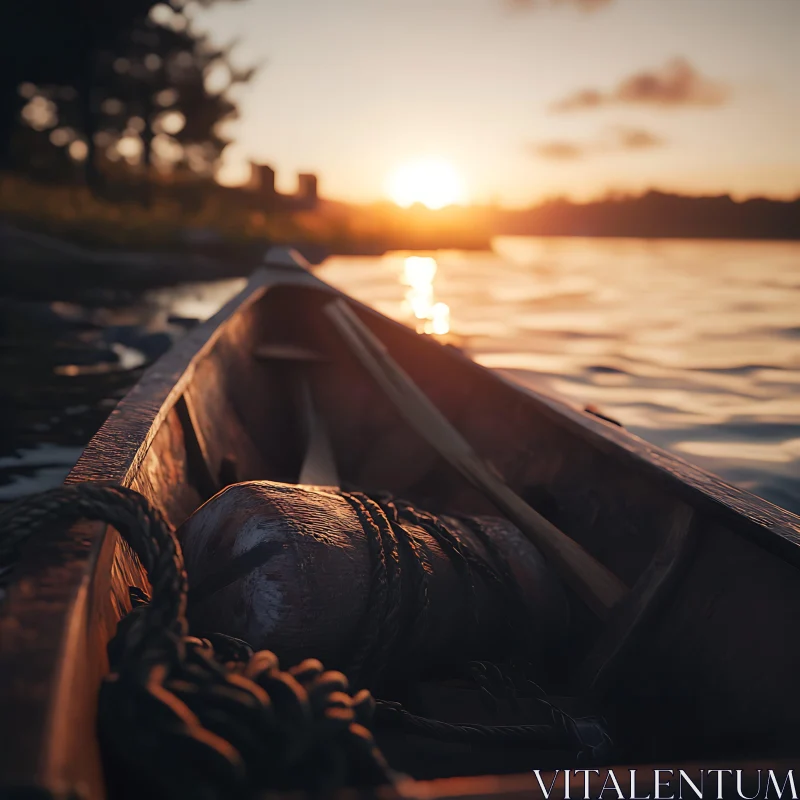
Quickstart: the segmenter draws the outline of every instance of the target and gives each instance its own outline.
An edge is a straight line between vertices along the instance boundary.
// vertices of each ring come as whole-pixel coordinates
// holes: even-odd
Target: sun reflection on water
[[[404,260],[402,283],[410,288],[406,291],[404,305],[407,311],[413,314],[416,320],[416,329],[418,333],[441,335],[447,334],[450,329],[450,307],[444,302],[435,302],[433,283],[437,270],[437,262],[433,257],[411,256]]]

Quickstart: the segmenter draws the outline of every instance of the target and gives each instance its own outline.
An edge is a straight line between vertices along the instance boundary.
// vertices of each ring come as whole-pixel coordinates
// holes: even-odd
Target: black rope
[[[395,499],[388,495],[383,495],[383,505],[393,509],[400,519],[404,519],[420,527],[435,539],[444,552],[448,555],[455,568],[461,576],[467,588],[469,600],[469,610],[474,625],[478,625],[478,611],[475,595],[475,586],[473,570],[481,571],[487,567],[484,563],[458,535],[456,531],[451,530],[445,526],[439,518],[417,508],[407,501]]]
[[[455,519],[465,525],[476,538],[480,541],[488,556],[488,562],[492,567],[483,573],[490,584],[503,599],[507,610],[506,623],[509,633],[517,642],[520,652],[528,654],[534,653],[537,643],[533,637],[533,629],[526,611],[527,602],[507,560],[492,536],[486,529],[486,524],[480,517],[457,515]]]
[[[8,575],[24,541],[46,526],[70,524],[82,518],[110,523],[143,563],[153,594],[131,587],[131,612],[122,619],[108,649],[111,669],[101,688],[98,721],[100,739],[111,782],[123,796],[145,795],[172,800],[246,798],[264,789],[327,791],[343,786],[376,786],[396,779],[369,733],[377,705],[367,689],[351,693],[349,678],[311,658],[283,672],[272,651],[254,652],[247,643],[219,634],[187,637],[186,608],[187,583],[180,546],[169,523],[142,495],[121,487],[86,483],[52,490],[17,502],[0,513],[0,575]],[[376,682],[392,658],[419,642],[427,621],[429,560],[410,523],[434,538],[467,582],[471,613],[475,619],[474,576],[478,573],[505,598],[511,613],[522,608],[509,567],[478,519],[459,517],[481,541],[488,559],[438,518],[403,501],[344,492],[367,534],[372,562],[369,606],[351,667],[351,677],[361,683]],[[560,746],[596,754],[609,743],[602,726],[592,720],[574,720],[552,705],[553,724],[498,726],[452,724],[416,716],[396,704],[378,702],[377,721],[412,733],[454,742],[525,743],[551,749]],[[489,695],[489,681],[478,668],[476,680]]]
[[[400,704],[378,700],[377,705],[376,722],[389,727],[398,727],[409,733],[426,736],[451,742],[497,744],[526,743],[536,746],[554,748],[571,746],[573,742],[566,728],[555,728],[548,724],[492,726],[466,723],[458,724],[445,722],[419,716],[406,711]]]
[[[371,562],[369,597],[356,642],[351,649],[353,654],[345,670],[354,684],[374,689],[379,686],[387,667],[398,657],[409,658],[424,640],[428,624],[430,563],[424,543],[418,540],[413,526],[420,528],[437,543],[461,577],[467,593],[466,612],[477,627],[479,610],[475,594],[475,578],[480,576],[502,605],[510,642],[523,654],[532,652],[531,624],[526,611],[526,605],[508,563],[479,518],[465,516],[453,517],[485,547],[482,554],[464,535],[457,525],[449,525],[442,519],[388,494],[370,496],[355,492],[342,492],[342,496],[354,510],[367,538]]]
[[[395,531],[381,513],[375,513],[374,503],[364,495],[344,493],[345,498],[354,510],[366,536],[370,552],[371,568],[369,596],[363,620],[359,627],[359,639],[346,672],[362,686],[375,680],[388,661],[388,652],[398,637],[399,613],[403,597],[402,577],[403,573],[399,558],[398,546]]]
[[[82,519],[103,521],[113,526],[135,553],[148,575],[156,600],[148,605],[135,629],[131,630],[126,643],[132,655],[146,653],[153,655],[177,651],[187,628],[185,613],[187,582],[182,553],[173,532],[161,513],[136,491],[118,486],[85,483],[80,485],[60,487],[16,501],[0,514],[0,566],[12,565],[23,542],[35,533],[56,523],[69,525]]]
[[[424,541],[418,540],[416,531],[412,528],[403,526],[397,507],[387,495],[376,499],[376,503],[389,521],[397,537],[401,552],[405,554],[411,566],[409,571],[410,593],[417,601],[410,613],[406,615],[408,620],[405,634],[406,652],[414,653],[424,641],[428,630],[430,601],[429,590],[429,577],[432,573],[432,567]]]
[[[215,633],[202,638],[188,636],[185,612],[187,585],[181,550],[171,526],[145,498],[133,490],[104,485],[82,484],[52,490],[16,503],[0,515],[0,564],[12,564],[22,542],[50,524],[70,524],[82,518],[111,523],[138,556],[152,585],[152,598],[140,589],[131,590],[133,610],[122,620],[108,650],[112,669],[101,686],[98,716],[99,736],[110,779],[123,796],[214,799],[248,797],[263,789],[329,791],[341,786],[375,786],[395,780],[369,732],[375,703],[367,690],[351,694],[348,680],[342,673],[327,671],[313,658],[283,672],[271,651],[254,652],[246,643]]]
[[[575,719],[554,706],[547,704],[557,715],[552,724],[487,725],[472,723],[449,723],[416,715],[407,711],[398,703],[378,700],[375,718],[376,724],[401,730],[406,733],[453,743],[478,744],[493,746],[516,745],[528,745],[541,749],[562,749],[575,752],[578,760],[589,759],[593,762],[601,761],[609,755],[612,743],[601,720],[590,717]]]

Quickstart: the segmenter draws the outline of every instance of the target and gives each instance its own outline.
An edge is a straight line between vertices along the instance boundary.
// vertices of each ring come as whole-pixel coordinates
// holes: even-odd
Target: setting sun
[[[432,209],[438,209],[462,201],[464,197],[464,188],[461,178],[453,166],[447,161],[435,158],[407,162],[397,168],[390,177],[388,187],[389,196],[398,206],[407,207],[418,202]]]

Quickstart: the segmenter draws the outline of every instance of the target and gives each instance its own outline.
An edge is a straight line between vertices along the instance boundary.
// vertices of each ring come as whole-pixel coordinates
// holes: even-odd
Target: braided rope
[[[393,504],[396,508],[399,516],[406,519],[429,533],[449,556],[456,569],[461,575],[467,588],[469,599],[469,608],[473,623],[477,626],[478,622],[478,613],[473,572],[474,568],[482,569],[484,564],[481,558],[471,550],[468,545],[459,538],[456,532],[446,527],[439,518],[427,512],[420,510],[407,501],[389,498],[384,500],[384,504]]]
[[[372,786],[392,782],[395,777],[376,747],[370,731],[376,703],[366,689],[350,694],[348,678],[311,658],[284,672],[271,651],[254,652],[246,643],[221,634],[187,637],[186,608],[187,583],[181,550],[170,524],[145,498],[133,490],[111,485],[83,484],[55,489],[17,502],[0,513],[0,575],[7,574],[26,539],[53,524],[71,524],[82,518],[110,523],[139,558],[152,585],[152,598],[133,586],[131,592],[133,609],[121,622],[108,650],[112,671],[102,684],[98,716],[102,749],[111,781],[124,780],[127,790],[164,797],[209,800],[249,796],[263,789],[328,791],[341,786]],[[407,646],[418,623],[424,624],[428,608],[427,561],[424,548],[401,523],[412,522],[433,536],[467,580],[474,598],[473,570],[501,589],[510,571],[485,534],[479,533],[490,557],[486,561],[437,518],[405,502],[345,494],[368,533],[373,563],[371,613],[355,658],[354,673],[375,680],[399,646]],[[457,725],[415,716],[396,704],[378,702],[377,719],[383,724],[416,734],[454,742],[494,744],[526,743],[549,748],[563,746],[586,752],[587,730],[597,743],[587,745],[594,754],[609,743],[602,726],[591,720],[574,720],[553,706],[553,725]],[[403,611],[404,581],[411,581],[416,605]],[[414,556],[403,562],[401,551]]]
[[[136,491],[119,486],[86,483],[55,488],[17,501],[0,513],[0,565],[11,566],[22,544],[30,537],[55,524],[70,525],[81,519],[104,522],[113,526],[133,550],[148,575],[156,601],[147,605],[142,622],[131,634],[127,646],[150,651],[156,649],[156,639],[164,646],[170,641],[177,642],[186,634],[187,627],[185,618],[187,582],[182,553],[172,528],[157,508]]]
[[[403,525],[398,509],[389,497],[381,497],[376,500],[377,505],[386,516],[411,567],[409,579],[412,584],[410,594],[418,600],[411,612],[407,616],[407,625],[404,633],[405,649],[408,654],[417,652],[426,638],[429,625],[430,598],[429,577],[433,570],[425,545],[414,528]]]
[[[366,690],[351,696],[346,676],[326,670],[313,658],[282,672],[277,657],[269,651],[254,652],[246,643],[217,633],[203,638],[186,636],[187,583],[181,550],[170,524],[143,496],[127,488],[87,483],[55,489],[15,503],[0,514],[0,566],[11,566],[23,542],[51,524],[71,524],[82,518],[110,523],[139,557],[154,591],[151,598],[133,586],[131,590],[133,610],[121,620],[115,638],[108,644],[111,671],[101,686],[98,714],[100,740],[110,782],[123,781],[126,792],[162,797],[210,800],[248,796],[265,789],[327,791],[343,786],[373,786],[392,782],[395,777],[376,747],[369,729],[375,702]]]
[[[527,604],[519,584],[514,575],[506,558],[492,537],[487,531],[481,519],[473,516],[459,515],[453,518],[466,526],[481,543],[488,556],[489,569],[485,569],[485,561],[478,567],[486,579],[503,601],[508,612],[506,616],[506,624],[511,635],[522,639],[522,650],[528,652],[533,652],[536,645],[533,635],[533,629],[529,622],[526,611]]]
[[[429,617],[429,577],[431,566],[424,544],[418,540],[412,526],[420,528],[438,544],[462,579],[467,593],[468,611],[475,626],[479,622],[474,578],[479,574],[506,609],[506,623],[513,634],[509,639],[518,640],[521,630],[526,637],[531,627],[526,617],[525,605],[510,569],[499,549],[494,545],[478,519],[465,516],[454,518],[462,525],[470,530],[485,547],[486,557],[478,552],[455,526],[449,526],[438,517],[385,493],[371,497],[357,492],[341,492],[342,496],[354,510],[367,538],[371,563],[369,598],[346,672],[356,685],[376,688],[387,667],[397,655],[410,656],[424,639]],[[527,651],[534,643],[526,641],[523,650]]]
[[[544,749],[565,749],[577,751],[578,759],[589,757],[592,761],[601,760],[609,755],[612,743],[601,721],[593,718],[574,719],[559,709],[558,715],[551,724],[490,725],[463,723],[450,723],[419,716],[406,711],[400,704],[378,700],[376,710],[376,722],[383,726],[399,729],[409,734],[455,743],[488,745],[497,746],[526,744]],[[547,703],[551,710],[556,708]]]
[[[392,598],[389,597],[389,573],[387,563],[390,557],[386,550],[396,557],[396,543],[390,525],[380,525],[380,517],[370,514],[365,502],[369,498],[355,493],[342,493],[344,497],[354,510],[367,538],[372,566],[370,578],[369,600],[360,629],[359,641],[354,649],[347,672],[353,680],[363,685],[376,678],[375,671],[380,668],[382,660],[379,651],[385,648],[385,644],[388,640],[381,632],[386,621],[390,604],[399,607],[398,597],[401,593],[398,581],[402,574],[398,567],[390,573],[398,578],[392,582]],[[397,631],[391,631],[395,637]]]
[[[402,708],[399,704],[378,700],[376,712],[377,721],[388,726],[401,728],[407,732],[451,742],[505,744],[524,743],[546,747],[567,747],[573,743],[567,729],[546,724],[494,726],[464,723],[449,723],[415,715]]]

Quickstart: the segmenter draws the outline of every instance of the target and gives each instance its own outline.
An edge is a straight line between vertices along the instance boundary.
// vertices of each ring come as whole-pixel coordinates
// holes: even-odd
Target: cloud
[[[505,5],[510,9],[514,11],[524,11],[537,10],[543,7],[549,6],[570,5],[576,7],[582,11],[592,12],[610,4],[614,0],[505,0]]]
[[[532,151],[543,158],[550,160],[563,160],[561,161],[575,160],[583,157],[584,153],[584,146],[577,143],[564,140],[555,140],[532,145],[531,146]]]
[[[617,127],[614,131],[614,135],[616,142],[616,149],[627,150],[639,150],[662,146],[665,142],[662,138],[645,129],[637,128]]]
[[[685,58],[675,58],[659,69],[639,72],[624,79],[611,91],[603,91],[596,89],[582,89],[551,105],[553,111],[564,112],[617,104],[644,105],[668,107],[689,106],[719,106],[726,102],[730,92],[726,85],[703,76]]]
[[[594,140],[578,141],[561,139],[535,143],[528,146],[528,150],[534,155],[547,160],[558,161],[575,161],[591,155],[632,151],[639,151],[663,146],[665,142],[663,138],[645,129],[617,126],[606,130]]]

